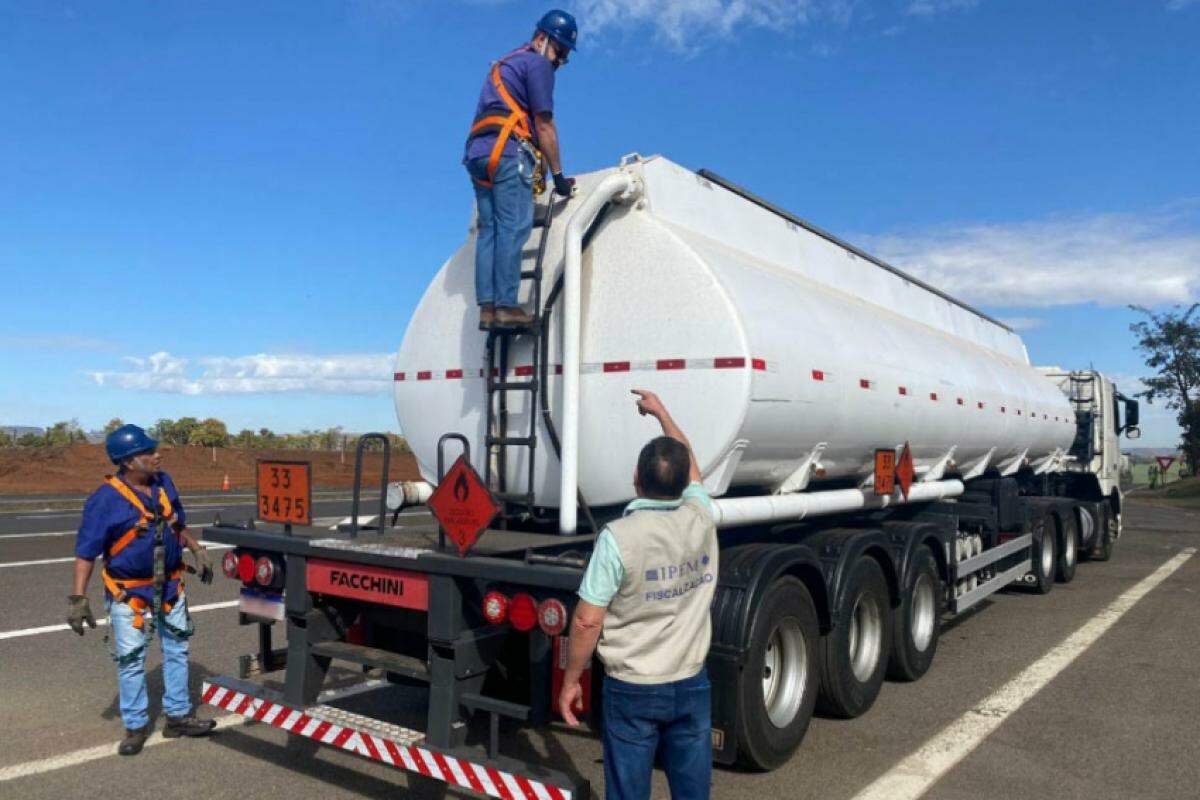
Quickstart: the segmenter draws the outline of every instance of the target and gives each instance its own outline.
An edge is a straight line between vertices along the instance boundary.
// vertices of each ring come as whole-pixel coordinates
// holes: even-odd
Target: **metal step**
[[[533,270],[526,270],[521,272],[520,276],[522,280],[533,279],[540,279],[542,276],[542,272],[541,267]]]
[[[489,392],[502,391],[518,391],[522,390],[536,392],[538,385],[536,380],[528,381],[498,381],[489,384]]]
[[[311,645],[312,654],[381,669],[385,671],[426,682],[430,681],[430,674],[427,666],[422,660],[390,651],[343,642],[326,642]]]
[[[506,437],[486,436],[486,446],[489,448],[496,445],[509,446],[522,446],[532,448],[536,448],[536,438],[532,436],[520,437]]]

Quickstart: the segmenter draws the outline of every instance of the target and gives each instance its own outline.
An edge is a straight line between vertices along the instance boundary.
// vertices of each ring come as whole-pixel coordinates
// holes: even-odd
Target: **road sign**
[[[896,452],[892,449],[888,448],[875,450],[874,487],[874,495],[879,496],[887,496],[893,493],[895,486]]]
[[[262,521],[311,526],[311,462],[260,460],[257,464],[257,518]]]
[[[474,546],[480,534],[500,511],[500,506],[477,473],[464,456],[460,456],[445,475],[429,499],[427,505],[446,533],[455,543],[463,557]]]
[[[895,471],[896,481],[899,483],[902,494],[906,501],[909,495],[909,491],[915,476],[913,460],[909,445],[906,441],[902,450],[897,463]]]
[[[1165,473],[1174,462],[1176,460],[1174,456],[1155,456],[1156,460],[1161,470]]]

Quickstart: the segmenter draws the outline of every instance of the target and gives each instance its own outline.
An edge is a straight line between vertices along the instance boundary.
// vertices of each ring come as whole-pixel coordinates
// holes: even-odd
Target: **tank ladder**
[[[542,282],[544,257],[555,212],[554,198],[551,194],[541,215],[534,214],[533,228],[541,231],[533,268],[520,273],[521,282],[530,286],[529,296],[533,302],[531,325],[525,327],[493,328],[487,334],[484,372],[486,382],[485,481],[504,507],[500,526],[506,527],[508,520],[536,520],[534,489],[540,392],[544,391],[542,361],[547,353],[541,340],[547,333],[543,328]],[[507,467],[509,448],[524,448],[527,452],[525,491],[517,491],[509,487]],[[527,431],[515,433],[508,406],[509,392],[528,392]],[[531,338],[532,365],[510,370],[510,355],[515,340],[522,336]]]

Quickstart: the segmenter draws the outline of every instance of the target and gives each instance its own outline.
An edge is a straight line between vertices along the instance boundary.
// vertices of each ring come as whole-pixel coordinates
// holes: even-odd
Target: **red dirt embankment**
[[[348,488],[353,485],[354,452],[347,452],[342,463],[342,454],[337,452],[290,450],[249,450],[217,448],[214,457],[212,448],[198,447],[162,447],[163,469],[169,473],[182,491],[220,491],[224,476],[228,473],[232,490],[252,490],[254,486],[254,467],[257,459],[270,458],[311,462],[315,488]],[[0,494],[58,494],[91,493],[113,469],[101,445],[82,444],[55,448],[0,448]],[[410,453],[392,454],[389,472],[391,481],[419,479],[415,460]],[[364,487],[377,487],[382,465],[382,453],[367,453],[364,457]]]

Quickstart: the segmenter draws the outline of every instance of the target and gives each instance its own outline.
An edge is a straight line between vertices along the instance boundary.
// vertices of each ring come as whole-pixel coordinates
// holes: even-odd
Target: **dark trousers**
[[[656,754],[660,752],[673,800],[703,800],[710,795],[712,750],[711,727],[711,690],[706,671],[702,670],[693,677],[667,684],[635,684],[606,677],[603,687],[605,793],[607,800],[647,800],[651,795],[651,777]]]

